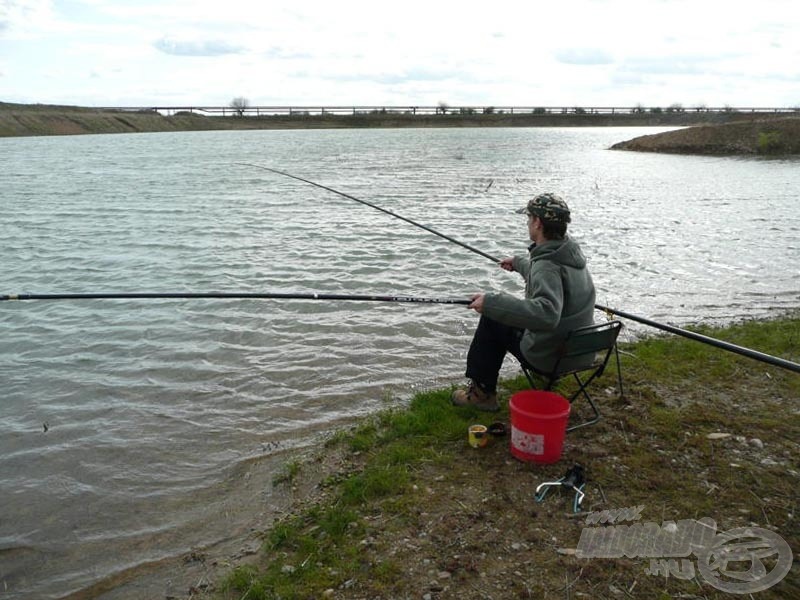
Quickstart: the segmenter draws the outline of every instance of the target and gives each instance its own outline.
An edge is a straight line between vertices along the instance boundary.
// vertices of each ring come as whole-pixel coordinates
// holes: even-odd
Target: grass
[[[314,505],[304,513],[277,523],[267,535],[264,550],[275,558],[259,570],[247,565],[236,568],[221,586],[243,600],[316,597],[333,586],[342,585],[368,568],[374,581],[394,581],[402,571],[401,564],[383,561],[373,567],[366,566],[358,545],[358,538],[366,531],[363,515],[372,505],[385,503],[397,511],[413,492],[411,488],[412,475],[415,465],[426,462],[445,462],[469,424],[479,416],[471,409],[453,410],[449,403],[449,389],[418,394],[407,409],[392,409],[381,412],[348,432],[340,432],[328,441],[328,447],[343,445],[353,454],[367,453],[365,463],[360,471],[342,478],[334,477],[327,484],[337,489],[325,506]],[[295,472],[295,462],[286,471]]]
[[[594,388],[604,419],[595,426],[569,434],[560,465],[533,465],[510,459],[506,440],[477,451],[465,447],[468,425],[508,419],[507,411],[490,415],[449,405],[450,390],[426,391],[415,396],[407,407],[385,410],[330,438],[324,452],[342,451],[346,466],[323,482],[320,498],[265,531],[263,551],[257,563],[235,567],[218,587],[219,596],[244,600],[291,598],[509,597],[662,597],[728,597],[706,585],[698,591],[699,582],[643,576],[641,560],[582,559],[557,553],[559,544],[576,545],[583,522],[565,517],[568,501],[554,494],[539,506],[531,503],[532,482],[562,476],[567,459],[587,466],[587,510],[603,510],[645,504],[649,521],[714,517],[720,531],[753,523],[774,529],[797,550],[800,539],[796,518],[797,502],[800,375],[681,338],[661,336],[622,346],[622,365],[626,393],[623,399],[612,393],[617,378],[613,364]],[[723,329],[698,328],[699,332],[796,361],[800,360],[800,314],[771,321],[742,323]],[[796,571],[772,589],[760,593],[758,599],[788,597],[798,591]],[[504,397],[528,386],[523,376],[504,382]],[[303,476],[299,464],[289,463],[285,482]]]
[[[783,145],[781,138],[781,133],[776,131],[767,131],[758,133],[757,145],[758,151],[763,154],[781,152]]]
[[[297,460],[292,460],[285,464],[282,471],[275,475],[273,479],[273,484],[288,483],[292,483],[300,473],[303,465]]]

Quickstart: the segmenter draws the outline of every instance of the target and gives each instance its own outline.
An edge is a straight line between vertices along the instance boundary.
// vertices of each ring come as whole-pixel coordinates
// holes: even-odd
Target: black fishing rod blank
[[[758,351],[677,327],[661,323],[622,311],[605,307],[600,305],[595,305],[599,310],[641,323],[658,329],[700,342],[756,360],[779,367],[800,373],[800,364],[796,363]]]
[[[187,292],[166,293],[134,292],[131,293],[69,293],[37,294],[25,293],[0,295],[0,301],[57,300],[119,300],[142,299],[279,299],[325,301],[354,301],[435,304],[470,305],[472,299],[427,297],[392,295],[361,295],[339,294],[309,293],[279,293],[205,292],[199,293]]]
[[[480,255],[496,263],[500,263],[500,259],[456,239],[387,209],[324,185],[275,169],[254,164],[248,163],[234,163],[238,165],[258,168],[297,180],[325,190],[365,205],[416,226],[442,238]]]

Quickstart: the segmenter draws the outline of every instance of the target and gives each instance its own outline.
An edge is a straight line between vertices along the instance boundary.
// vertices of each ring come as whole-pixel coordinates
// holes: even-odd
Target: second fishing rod
[[[610,315],[614,315],[627,319],[670,333],[684,337],[781,368],[800,373],[800,364],[778,357],[694,332],[659,322],[627,312],[615,309],[599,304],[595,304],[595,308]],[[379,206],[328,186],[276,169],[251,163],[237,162],[237,165],[259,169],[284,176],[314,186],[367,206],[401,220],[458,245],[499,265],[501,259],[423,224]]]

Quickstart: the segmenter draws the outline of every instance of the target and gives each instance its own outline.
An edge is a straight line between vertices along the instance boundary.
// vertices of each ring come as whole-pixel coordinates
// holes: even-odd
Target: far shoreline
[[[105,108],[27,104],[0,103],[0,137],[19,137],[92,134],[232,130],[400,128],[491,127],[687,127],[695,125],[714,125],[735,122],[749,122],[783,118],[797,111],[773,109],[780,112],[749,112],[734,110],[707,111],[701,110],[622,109],[618,112],[599,112],[606,109],[536,109],[526,112],[500,111],[476,112],[471,109],[455,109],[445,114],[418,113],[414,114],[386,109],[362,112],[353,109],[351,114],[328,112],[323,107],[316,113],[261,114],[236,116],[208,116],[194,111],[199,109],[178,110]]]

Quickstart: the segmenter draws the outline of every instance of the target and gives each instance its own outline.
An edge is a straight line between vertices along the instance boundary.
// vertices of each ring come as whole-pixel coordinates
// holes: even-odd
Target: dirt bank
[[[639,137],[613,145],[611,149],[651,152],[714,155],[784,155],[800,153],[800,117],[787,118],[697,126],[656,134]]]
[[[0,103],[0,137],[89,134],[112,133],[131,133],[169,131],[191,131],[198,130],[231,129],[230,119],[210,119],[188,113],[171,116],[164,116],[154,111],[134,112],[40,105],[12,105]]]

